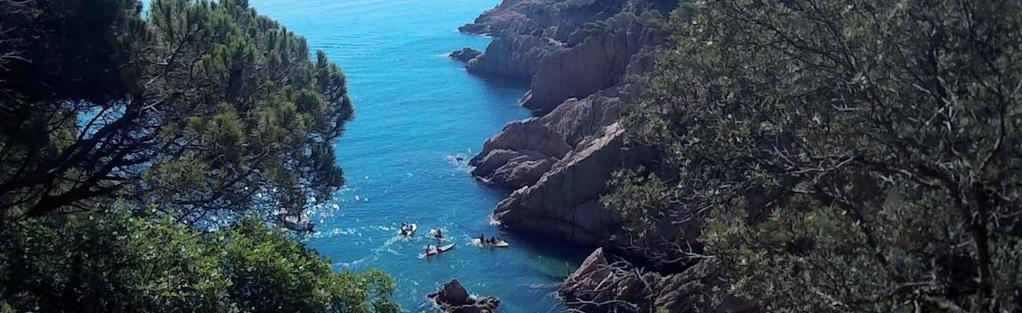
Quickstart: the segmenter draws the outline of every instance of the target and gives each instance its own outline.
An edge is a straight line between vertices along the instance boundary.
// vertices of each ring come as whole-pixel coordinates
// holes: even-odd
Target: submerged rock
[[[450,58],[463,62],[468,62],[482,54],[480,51],[473,49],[469,47],[466,47],[461,50],[455,51],[449,54]]]
[[[473,297],[467,291],[455,278],[449,282],[444,284],[439,291],[429,295],[445,313],[490,313],[494,312],[501,302],[493,297]]]

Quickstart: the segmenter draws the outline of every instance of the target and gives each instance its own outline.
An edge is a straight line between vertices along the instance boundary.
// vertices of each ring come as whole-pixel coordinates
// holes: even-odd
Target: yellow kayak
[[[510,244],[503,240],[499,240],[498,239],[496,243],[486,243],[479,240],[481,239],[475,238],[477,239],[473,239],[473,244],[483,247],[488,247],[503,248],[508,247],[511,245]]]

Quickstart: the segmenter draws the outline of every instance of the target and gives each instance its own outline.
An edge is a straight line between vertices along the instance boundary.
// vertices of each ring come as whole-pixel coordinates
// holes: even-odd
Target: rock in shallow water
[[[463,62],[468,62],[482,54],[482,52],[476,50],[468,47],[466,47],[460,50],[456,51],[449,54],[450,58]]]
[[[472,297],[462,285],[455,279],[447,283],[438,291],[429,295],[445,313],[490,313],[494,312],[501,302],[493,297]]]

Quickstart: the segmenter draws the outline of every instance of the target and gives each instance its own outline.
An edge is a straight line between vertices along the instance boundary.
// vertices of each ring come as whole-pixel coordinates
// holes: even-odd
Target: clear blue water
[[[489,213],[506,194],[480,185],[468,173],[468,168],[457,157],[471,158],[487,138],[500,130],[509,121],[528,117],[528,112],[515,103],[525,87],[468,76],[460,63],[445,58],[448,52],[468,46],[483,50],[489,38],[459,34],[455,29],[498,3],[493,0],[251,0],[252,5],[263,14],[280,21],[291,30],[306,37],[312,49],[322,49],[345,70],[357,115],[337,145],[339,161],[349,182],[329,206],[314,217],[318,231],[307,240],[307,244],[332,260],[338,269],[382,268],[392,274],[399,285],[395,297],[408,312],[431,310],[426,295],[451,278],[458,278],[471,293],[496,296],[502,300],[501,312],[561,312],[552,287],[570,273],[582,256],[572,249],[538,240],[524,240],[490,225]],[[458,246],[452,251],[426,261],[417,257],[431,240],[423,236],[430,227],[441,227]],[[480,234],[508,237],[512,249],[492,250],[471,246],[471,238]],[[400,221],[413,221],[420,226],[419,236],[407,241],[396,236]]]

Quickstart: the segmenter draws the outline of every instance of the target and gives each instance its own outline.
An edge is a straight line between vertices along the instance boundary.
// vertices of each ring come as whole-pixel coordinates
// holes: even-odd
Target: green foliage
[[[553,7],[559,11],[574,11],[581,10],[594,7],[601,4],[601,2],[611,2],[613,1],[599,0],[567,0],[565,1],[560,1],[555,3]]]
[[[0,64],[6,63],[1,72],[0,89],[16,89],[18,94],[4,94],[4,102],[19,99],[79,99],[98,102],[108,101],[134,89],[133,81],[138,73],[129,70],[115,71],[108,70],[126,64],[138,48],[139,29],[142,22],[138,15],[139,8],[134,0],[118,0],[96,1],[66,0],[38,1],[30,2],[5,0],[0,2],[0,39],[4,47],[0,49]]]
[[[292,228],[309,229],[302,216],[309,206],[324,202],[345,180],[336,165],[333,144],[354,114],[342,71],[319,51],[313,61],[305,40],[251,9],[245,0],[203,1],[153,0],[145,20],[139,14],[141,7],[136,0],[84,0],[22,1],[0,0],[0,296],[0,312],[151,312],[396,312],[400,309],[389,298],[396,285],[382,271],[332,272],[329,262],[265,223],[272,219]],[[129,207],[138,209],[109,211],[108,207]]]
[[[639,14],[637,18],[639,23],[647,28],[659,30],[668,30],[669,26],[668,21],[663,14],[658,11],[654,10],[645,10]]]
[[[306,42],[271,19],[258,15],[244,0],[220,1],[153,0],[146,20],[139,17],[139,3],[128,0],[63,0],[22,2],[0,1],[0,31],[0,42],[15,42],[15,58],[6,58],[0,70],[0,89],[4,91],[0,157],[6,166],[0,168],[0,218],[43,215],[77,205],[101,206],[113,199],[129,199],[142,204],[158,203],[160,209],[190,223],[210,223],[258,211],[262,217],[303,227],[302,215],[309,206],[321,203],[344,182],[341,170],[334,163],[334,142],[354,114],[342,71],[318,51],[313,61]]]
[[[582,28],[586,37],[602,34],[607,32],[624,31],[630,26],[636,23],[646,29],[657,31],[669,31],[669,26],[667,20],[660,11],[649,9],[645,9],[637,14],[629,11],[620,12],[605,19],[585,23]]]
[[[181,312],[398,312],[397,307],[389,299],[395,284],[386,275],[374,270],[363,272],[332,272],[329,261],[259,221],[247,220],[231,229],[202,233],[166,218],[148,217],[139,218],[116,214],[84,214],[55,218],[23,220],[11,225],[5,225],[0,242],[0,282],[4,287],[2,297],[8,310],[41,311],[142,312],[156,311]]]
[[[1022,95],[1018,87],[1022,77],[1022,8],[1017,1],[798,1],[704,1],[672,16],[676,47],[666,52],[649,82],[646,99],[625,118],[630,143],[651,147],[659,153],[656,166],[622,173],[612,182],[617,191],[603,200],[623,212],[655,261],[697,252],[722,260],[727,278],[716,299],[728,293],[759,301],[771,311],[790,312],[1008,312],[1022,309],[1020,223],[1022,175]],[[664,226],[695,219],[705,221],[700,248],[669,250],[656,247],[683,246],[684,237],[648,238],[649,234],[662,234]]]

